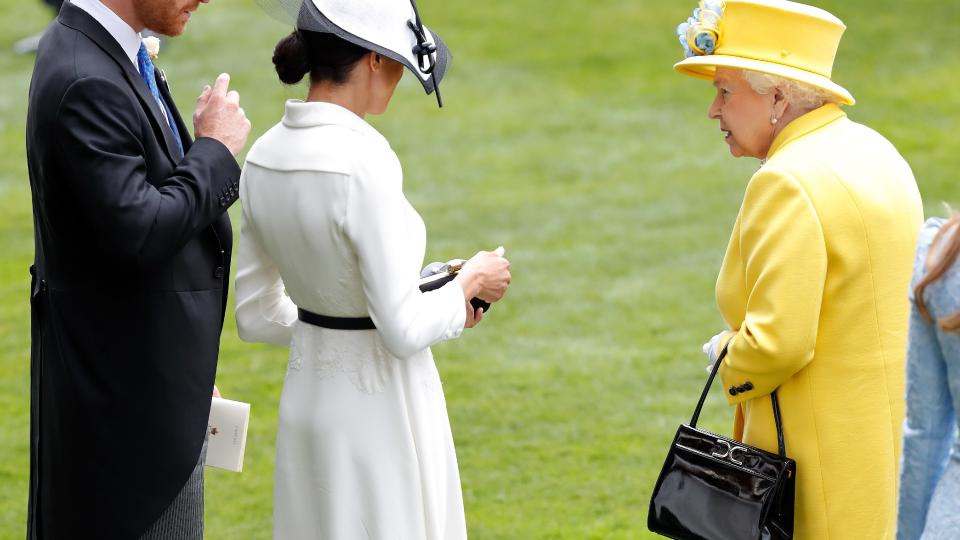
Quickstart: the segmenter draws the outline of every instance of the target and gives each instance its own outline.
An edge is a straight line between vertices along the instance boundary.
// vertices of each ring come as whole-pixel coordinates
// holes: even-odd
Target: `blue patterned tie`
[[[183,156],[183,148],[181,138],[177,126],[170,109],[164,102],[161,97],[158,89],[155,77],[155,68],[148,54],[145,46],[141,43],[137,56],[138,64],[141,77],[147,85],[151,94],[160,106],[161,110],[165,111],[168,124],[171,130],[181,157]]]

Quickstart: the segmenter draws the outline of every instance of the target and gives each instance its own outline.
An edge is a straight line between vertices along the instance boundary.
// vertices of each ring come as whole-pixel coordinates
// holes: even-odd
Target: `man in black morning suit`
[[[26,138],[33,200],[36,255],[32,271],[31,471],[27,536],[31,539],[88,539],[192,538],[202,534],[202,449],[204,444],[226,301],[232,238],[227,208],[236,201],[240,171],[236,160],[251,129],[225,74],[199,97],[194,123],[195,142],[175,107],[165,81],[139,42],[138,32],[145,27],[167,35],[178,35],[201,0],[76,0],[66,3],[40,44],[30,91]]]

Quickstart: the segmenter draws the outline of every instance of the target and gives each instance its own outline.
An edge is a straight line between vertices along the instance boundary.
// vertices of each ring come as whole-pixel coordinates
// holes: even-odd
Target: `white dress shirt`
[[[113,11],[98,0],[69,0],[72,4],[86,12],[105,28],[121,47],[132,63],[139,71],[137,56],[142,40],[140,34],[133,29]]]
[[[137,57],[142,41],[142,36],[131,28],[128,24],[109,8],[98,0],[69,0],[72,4],[88,13],[103,26],[121,47],[136,69],[140,71]],[[157,102],[163,114],[167,115],[167,108],[161,100]]]

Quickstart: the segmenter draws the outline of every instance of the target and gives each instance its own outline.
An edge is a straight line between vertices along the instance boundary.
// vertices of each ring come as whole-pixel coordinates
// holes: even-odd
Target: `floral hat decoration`
[[[694,9],[692,16],[677,27],[677,35],[687,58],[699,55],[711,54],[715,51],[720,38],[720,24],[724,7],[724,0],[701,0],[698,7]]]
[[[832,69],[839,44],[846,27],[840,19],[820,8],[787,0],[701,0],[692,15],[677,27],[676,34],[683,48],[685,59],[673,66],[679,73],[698,78],[712,80],[719,66],[754,71],[778,76],[804,83],[834,95],[840,104],[853,105],[855,100],[849,91],[832,81]]]

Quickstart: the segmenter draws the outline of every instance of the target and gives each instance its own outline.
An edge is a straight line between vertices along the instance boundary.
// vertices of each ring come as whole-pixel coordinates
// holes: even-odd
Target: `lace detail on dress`
[[[389,368],[387,356],[381,347],[372,342],[368,352],[369,353],[353,357],[353,362],[349,363],[345,371],[353,384],[362,392],[369,394],[383,392],[386,383]],[[349,358],[349,352],[344,351],[345,356]]]
[[[322,379],[329,379],[344,371],[343,363],[340,359],[342,355],[336,354],[333,355],[329,358],[322,358],[327,355],[317,354],[313,366],[315,374]]]
[[[422,372],[422,382],[425,392],[433,394],[443,394],[442,380],[436,367],[432,353],[429,349],[421,354],[423,357],[424,368]]]
[[[368,332],[345,332],[323,329],[307,328],[299,334],[301,349],[309,360],[314,373],[319,379],[327,380],[342,376],[346,376],[358,391],[368,394],[383,392],[390,373],[390,362],[395,361],[383,348],[377,335],[373,340]]]
[[[299,371],[302,366],[302,356],[297,341],[295,336],[291,341],[287,372],[288,377],[292,372]]]

